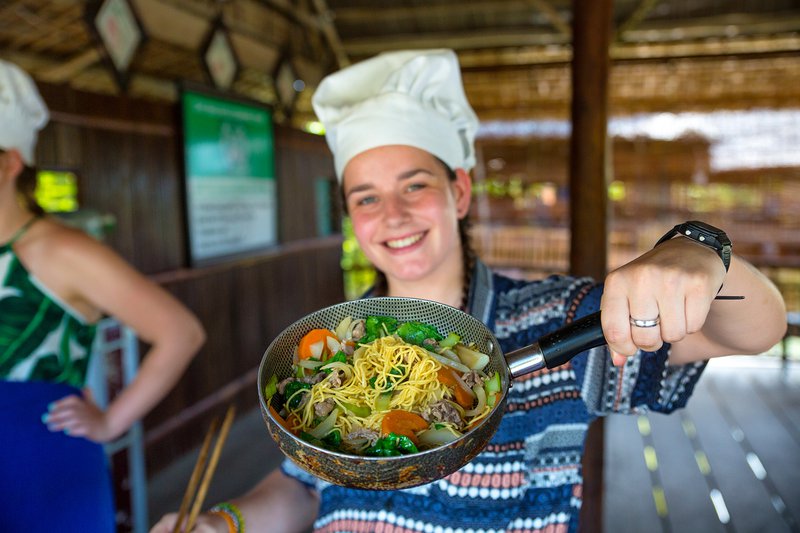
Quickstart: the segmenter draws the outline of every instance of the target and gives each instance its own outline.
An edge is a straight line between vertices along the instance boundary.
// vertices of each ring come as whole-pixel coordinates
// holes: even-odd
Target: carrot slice
[[[291,433],[296,433],[292,426],[289,422],[295,423],[300,421],[294,413],[290,413],[288,420],[284,420],[271,404],[268,409],[278,423]],[[294,416],[294,419],[290,418]]]
[[[323,354],[329,354],[329,350],[327,346],[327,337],[337,338],[335,333],[327,329],[311,329],[300,341],[298,348],[298,357],[301,359],[307,359],[313,357],[319,357]],[[320,353],[315,355],[311,347],[320,342],[322,343],[322,347]]]
[[[294,413],[290,412],[286,419],[286,425],[287,429],[293,434],[298,435],[298,431],[294,428],[299,428],[301,425],[301,421],[299,417]]]
[[[381,425],[382,434],[386,435],[393,433],[406,436],[416,444],[419,444],[415,432],[423,430],[428,427],[428,422],[420,416],[414,413],[403,410],[392,410],[384,415]]]
[[[466,409],[472,409],[475,399],[475,395],[466,385],[462,379],[456,373],[456,371],[448,367],[443,367],[438,370],[438,380],[449,387],[453,388],[456,401],[460,406]]]

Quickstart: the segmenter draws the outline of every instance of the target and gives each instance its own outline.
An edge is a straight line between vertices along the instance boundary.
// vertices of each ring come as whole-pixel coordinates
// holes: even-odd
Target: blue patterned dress
[[[536,371],[516,378],[509,392],[506,409],[495,437],[474,460],[450,476],[423,486],[397,491],[372,491],[343,488],[315,478],[286,459],[282,471],[320,492],[321,508],[313,530],[318,533],[362,532],[489,533],[577,532],[582,485],[581,460],[587,428],[595,418],[612,412],[635,413],[651,410],[665,413],[684,406],[706,363],[677,366],[667,366],[668,345],[655,353],[641,353],[619,368],[612,365],[605,347],[589,350],[557,369]],[[469,311],[493,331],[504,353],[533,343],[543,335],[599,309],[602,287],[587,279],[556,276],[533,282],[514,280],[491,272],[483,263],[477,263],[470,292]]]

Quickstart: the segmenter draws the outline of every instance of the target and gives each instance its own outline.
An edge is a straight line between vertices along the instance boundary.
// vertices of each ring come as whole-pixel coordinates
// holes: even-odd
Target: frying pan
[[[283,453],[308,472],[331,483],[353,488],[380,490],[391,490],[411,487],[431,482],[458,470],[482,450],[497,430],[504,410],[510,385],[513,378],[544,367],[553,368],[563,364],[582,351],[605,343],[600,323],[600,312],[589,315],[539,339],[537,343],[514,351],[504,356],[495,337],[479,320],[455,308],[433,301],[411,298],[381,297],[344,302],[316,311],[293,323],[275,338],[264,353],[258,372],[258,393],[262,416],[271,435]],[[279,380],[292,375],[293,352],[303,336],[313,328],[335,328],[345,317],[364,318],[371,315],[392,316],[400,322],[412,320],[434,325],[440,333],[456,332],[467,343],[474,342],[480,352],[489,355],[490,360],[484,371],[491,375],[495,370],[500,374],[502,398],[479,424],[451,443],[414,454],[391,457],[357,456],[328,450],[309,443],[290,432],[273,417],[264,396],[265,384],[274,373]]]

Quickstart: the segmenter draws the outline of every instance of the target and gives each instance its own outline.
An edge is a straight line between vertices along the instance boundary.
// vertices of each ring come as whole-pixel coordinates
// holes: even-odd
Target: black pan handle
[[[512,378],[544,367],[554,368],[564,364],[580,353],[591,348],[603,345],[607,343],[602,331],[600,316],[602,312],[598,311],[584,317],[542,337],[535,343],[526,347],[513,351],[506,355],[506,359]],[[714,300],[744,300],[745,296],[716,296]]]
[[[601,325],[600,310],[571,323],[551,333],[542,336],[537,343],[542,353],[547,368],[554,368],[564,364],[583,351],[606,344]]]
[[[600,310],[548,334],[544,335],[535,343],[508,353],[506,359],[512,377],[516,377],[545,367],[554,368],[567,362],[581,352],[594,347],[606,344],[601,325]]]

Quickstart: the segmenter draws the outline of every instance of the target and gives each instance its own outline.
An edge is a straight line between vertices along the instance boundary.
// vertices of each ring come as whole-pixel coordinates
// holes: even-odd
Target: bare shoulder
[[[52,218],[46,217],[30,227],[28,231],[15,246],[16,251],[21,260],[29,270],[38,275],[48,277],[48,273],[54,270],[64,271],[85,264],[107,259],[113,261],[120,260],[110,248],[78,229],[66,225]]]

